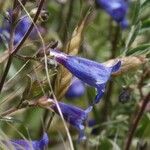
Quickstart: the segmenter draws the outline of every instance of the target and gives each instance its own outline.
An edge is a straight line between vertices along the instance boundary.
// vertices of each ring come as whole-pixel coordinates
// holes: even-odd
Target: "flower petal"
[[[65,120],[73,126],[79,131],[79,140],[81,140],[85,139],[84,130],[84,124],[86,121],[88,117],[88,113],[92,110],[92,106],[89,107],[85,110],[82,109],[78,107],[71,105],[66,104],[61,102],[58,103],[58,104]],[[50,107],[59,115],[58,109],[56,104],[55,104]]]
[[[20,139],[21,140],[12,140],[5,142],[4,140],[3,142],[7,147],[8,145],[8,148],[13,146],[15,150],[22,150],[20,149],[29,150],[44,150],[44,148],[48,145],[49,139],[47,133],[44,133],[42,138],[39,140],[32,141]]]
[[[67,91],[65,96],[68,98],[71,98],[72,99],[80,97],[84,94],[85,90],[85,86],[82,81],[75,77],[72,79],[72,80],[71,84]]]
[[[105,90],[105,86],[110,77],[112,73],[116,72],[120,69],[121,63],[121,61],[119,61],[114,65],[110,67],[105,66],[104,64],[98,63],[94,61],[80,57],[75,56],[71,56],[58,51],[52,50],[51,53],[55,58],[57,62],[58,62],[63,65],[75,76],[84,82],[96,88],[97,88],[98,94],[97,94],[93,103],[94,104],[98,103],[100,98],[101,98]]]

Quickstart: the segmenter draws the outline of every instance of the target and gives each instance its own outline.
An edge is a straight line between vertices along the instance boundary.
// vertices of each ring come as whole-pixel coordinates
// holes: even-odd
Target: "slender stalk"
[[[39,106],[40,107],[37,103],[37,101],[24,101],[24,105],[23,103],[21,104],[19,103],[17,107],[13,107],[8,110],[3,112],[3,113],[0,114],[0,117],[4,117],[12,114],[13,113],[18,111],[24,108],[33,107]]]
[[[108,86],[107,91],[105,97],[104,105],[102,110],[102,114],[106,114],[103,116],[102,115],[101,121],[104,121],[102,122],[106,121],[108,113],[108,109],[110,104],[110,100],[111,98],[114,85],[112,81],[111,81]],[[115,38],[109,40],[111,40],[111,46],[112,44],[110,59],[111,59],[115,58],[117,50],[117,46],[119,38],[120,30],[119,31],[119,27],[118,25],[115,29],[115,32],[113,37]],[[110,24],[112,23],[110,20]],[[112,30],[111,33],[112,35]],[[110,37],[112,36],[111,34]],[[110,26],[111,28],[111,25]]]
[[[17,46],[12,53],[13,54],[17,52],[18,52],[18,51],[21,47],[30,34],[36,22],[37,21],[43,6],[45,0],[41,0],[39,5],[38,8],[38,9],[32,23],[29,28],[27,32],[25,34],[21,41]]]
[[[54,118],[55,114],[56,113],[52,112],[47,124],[46,129],[46,131],[48,131],[52,122],[53,118]]]
[[[14,10],[16,8],[18,4],[18,0],[14,0],[13,7]]]
[[[4,117],[13,113],[18,110],[18,109],[14,107],[15,108],[12,108],[8,110],[1,114],[0,113],[0,117]]]
[[[1,93],[4,83],[10,68],[12,62],[13,56],[14,54],[18,52],[18,51],[21,47],[30,34],[34,26],[34,25],[38,19],[39,16],[43,6],[45,0],[41,0],[37,11],[32,23],[29,28],[27,32],[25,34],[21,41],[13,51],[12,50],[6,66],[4,73],[0,82],[0,93]]]
[[[65,5],[62,5],[60,13],[60,22],[61,26],[58,28],[58,32],[60,33],[61,38],[64,44],[66,42],[67,38],[67,32],[69,27],[73,12],[74,0],[69,0],[68,3],[68,7],[66,16],[63,12],[64,11],[65,11]],[[63,13],[63,16],[62,14]]]
[[[0,86],[0,93],[1,93],[4,83],[10,68],[12,60],[12,56],[10,55],[6,65],[4,73],[1,79]]]
[[[69,9],[67,13],[67,17],[65,22],[63,35],[62,38],[63,42],[66,42],[67,36],[67,31],[69,27],[70,22],[72,17],[73,12],[74,0],[69,0]]]
[[[148,103],[150,99],[150,91],[143,99],[142,105],[140,109],[135,118],[135,120],[133,120],[133,123],[130,129],[129,128],[129,132],[127,140],[125,147],[125,150],[129,150],[130,148],[130,147],[134,133],[135,133],[136,129],[141,118]]]
[[[5,70],[0,83],[0,93],[2,89],[4,83],[10,67],[12,61],[12,57],[11,52],[13,50],[14,36],[14,34],[16,25],[15,21],[16,23],[16,15],[14,19],[14,15],[10,16],[12,17],[11,20],[12,18],[10,26],[10,38],[8,48],[9,46],[9,56],[6,66]],[[15,0],[13,6],[13,12],[17,6],[17,0]]]
[[[25,5],[27,1],[28,0],[22,0],[21,3],[22,1],[22,5],[24,5],[25,7]]]

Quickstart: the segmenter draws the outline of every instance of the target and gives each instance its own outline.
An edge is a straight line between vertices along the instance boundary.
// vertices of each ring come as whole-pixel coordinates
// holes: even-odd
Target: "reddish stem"
[[[141,118],[148,103],[150,99],[150,93],[148,93],[143,99],[141,108],[137,114],[134,120],[133,119],[133,124],[130,129],[129,132],[129,133],[126,144],[125,150],[129,150],[130,148],[130,147],[132,140],[134,134],[139,122]]]

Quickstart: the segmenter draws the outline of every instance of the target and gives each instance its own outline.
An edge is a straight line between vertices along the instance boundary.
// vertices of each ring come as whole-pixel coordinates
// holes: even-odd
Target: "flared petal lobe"
[[[88,114],[92,109],[91,105],[88,109],[84,110],[75,106],[66,104],[61,102],[58,103],[58,104],[65,120],[71,125],[76,128],[79,132],[79,140],[81,140],[85,139],[84,130],[84,124],[86,121],[88,117]],[[56,104],[55,104],[50,107],[59,115],[59,112]]]

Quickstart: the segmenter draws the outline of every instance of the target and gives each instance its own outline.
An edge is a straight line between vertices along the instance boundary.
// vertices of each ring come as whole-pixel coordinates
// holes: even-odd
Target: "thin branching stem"
[[[16,15],[14,19],[14,14],[11,14],[13,15],[9,17],[12,17],[10,23],[10,38],[8,46],[9,48],[9,56],[6,66],[5,70],[0,83],[0,93],[2,89],[7,75],[12,61],[12,57],[11,52],[12,51],[14,46],[13,47],[14,43],[14,34],[16,25],[15,21],[16,23]],[[15,9],[17,4],[17,0],[15,0],[13,6],[13,12]]]
[[[21,47],[30,34],[34,26],[34,25],[38,19],[39,16],[43,6],[45,0],[41,0],[39,5],[35,16],[32,23],[29,28],[27,32],[25,34],[21,41],[13,51],[12,50],[6,66],[4,73],[0,82],[0,92],[1,92],[6,78],[10,68],[12,62],[13,56],[14,54],[18,52],[18,51]]]
[[[18,110],[15,106],[14,108],[12,108],[6,111],[0,115],[2,117],[4,117],[13,113],[17,111]]]
[[[131,145],[132,139],[133,137],[139,122],[141,118],[148,103],[150,99],[150,92],[143,98],[142,103],[142,105],[134,120],[133,121],[131,128],[130,127],[129,132],[127,140],[125,147],[125,150],[129,150]]]
[[[22,109],[24,109],[30,107],[34,107],[38,106],[38,105],[37,101],[29,101],[31,102],[27,101],[24,101],[24,104],[23,104],[18,103],[20,104],[16,107],[13,107],[8,110],[3,112],[3,113],[0,114],[0,117],[3,117],[11,115],[11,114],[16,112]]]

